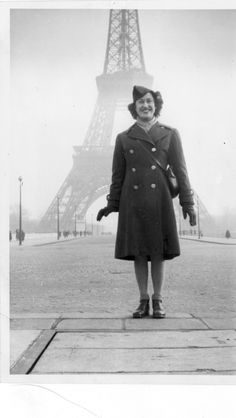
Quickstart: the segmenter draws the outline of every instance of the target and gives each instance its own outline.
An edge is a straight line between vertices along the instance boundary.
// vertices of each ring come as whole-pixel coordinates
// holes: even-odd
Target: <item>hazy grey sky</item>
[[[97,95],[95,79],[103,70],[108,29],[109,10],[20,10],[11,11],[11,94],[12,106],[11,176],[10,185],[12,206],[18,203],[18,176],[24,176],[23,204],[33,218],[44,214],[72,166],[73,146],[83,142],[92,114]],[[147,72],[154,76],[154,88],[161,91],[164,101],[161,121],[178,129],[181,134],[191,182],[210,213],[217,214],[228,208],[236,207],[236,194],[232,192],[236,178],[235,149],[236,127],[234,121],[234,99],[236,91],[236,10],[210,10],[139,10],[139,17],[144,56]],[[127,111],[123,119],[118,120],[114,127],[114,139],[117,132],[126,128],[134,122]]]

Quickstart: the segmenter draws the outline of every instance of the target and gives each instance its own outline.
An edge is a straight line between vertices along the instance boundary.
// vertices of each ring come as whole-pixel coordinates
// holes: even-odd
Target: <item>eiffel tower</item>
[[[133,84],[142,85],[152,88],[153,77],[146,72],[140,34],[138,11],[126,9],[110,10],[108,36],[103,73],[95,79],[98,90],[98,95],[91,121],[82,146],[74,146],[73,166],[71,170],[39,224],[39,230],[43,232],[52,232],[56,230],[57,220],[58,198],[60,202],[60,229],[73,231],[75,216],[82,220],[85,216],[88,209],[95,200],[108,192],[111,179],[111,169],[113,149],[111,143],[115,112],[119,109],[123,109],[130,101]],[[201,205],[202,210],[207,213],[206,209]]]

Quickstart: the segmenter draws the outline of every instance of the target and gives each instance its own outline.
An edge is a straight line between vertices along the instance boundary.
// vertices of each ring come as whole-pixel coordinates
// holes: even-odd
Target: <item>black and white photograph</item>
[[[9,252],[9,378],[30,378],[31,383],[42,377],[47,381],[99,383],[191,382],[233,382],[236,371],[236,244],[235,144],[236,130],[234,121],[236,86],[236,9],[149,8],[137,1],[136,8],[124,9],[124,3],[105,6],[58,7],[47,5],[33,6],[11,7],[9,15],[9,48],[10,143],[8,150],[9,188],[9,227],[6,235]],[[94,415],[88,408],[81,417]],[[150,409],[149,417],[157,415]]]

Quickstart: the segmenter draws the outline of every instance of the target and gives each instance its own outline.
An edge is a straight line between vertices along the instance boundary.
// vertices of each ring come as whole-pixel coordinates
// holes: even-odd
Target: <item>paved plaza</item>
[[[221,242],[204,242],[196,240],[181,240],[182,256],[166,263],[166,279],[163,295],[167,315],[165,319],[158,320],[151,317],[143,319],[132,319],[132,313],[138,302],[138,294],[133,271],[133,262],[114,260],[114,236],[84,237],[59,241],[38,242],[21,246],[11,245],[10,291],[11,317],[11,374],[88,374],[92,373],[161,374],[236,374],[236,284],[235,280],[236,254],[236,246]]]

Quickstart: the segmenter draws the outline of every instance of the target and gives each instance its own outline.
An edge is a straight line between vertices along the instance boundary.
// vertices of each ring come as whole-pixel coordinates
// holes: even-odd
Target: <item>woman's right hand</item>
[[[182,207],[183,215],[184,219],[186,219],[188,214],[189,217],[189,222],[191,226],[195,226],[197,224],[196,219],[196,213],[194,209],[193,205],[186,205]]]
[[[97,221],[100,221],[104,215],[106,218],[113,210],[111,208],[105,207],[101,209],[100,209],[97,215]]]

